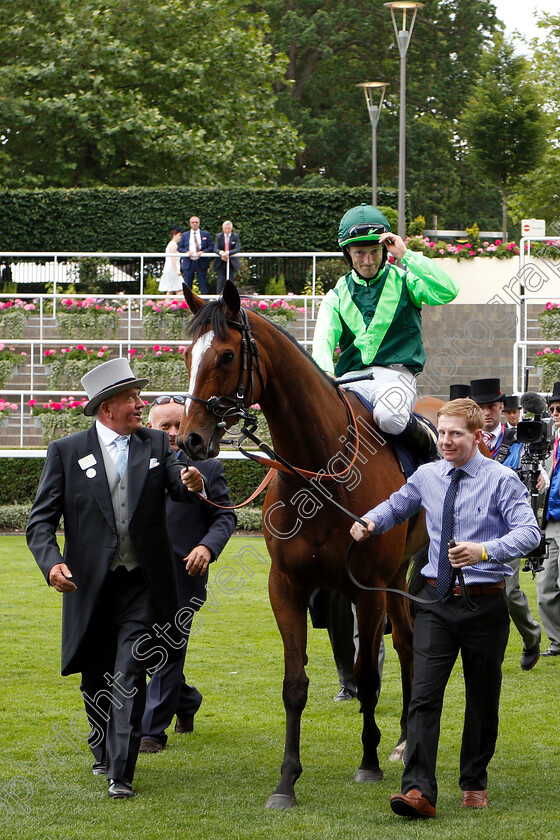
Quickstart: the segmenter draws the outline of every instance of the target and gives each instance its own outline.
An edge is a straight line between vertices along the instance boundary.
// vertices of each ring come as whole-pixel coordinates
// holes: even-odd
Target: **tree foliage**
[[[560,89],[556,81],[560,76],[560,14],[542,16],[539,25],[543,30],[543,39],[533,42],[533,58],[530,70],[534,86],[540,87],[540,93],[549,122],[549,131],[545,146],[545,151],[540,165],[516,181],[513,186],[509,206],[511,215],[516,221],[531,217],[544,218],[550,223],[554,223],[557,234],[560,229],[560,149],[558,143],[560,124]]]
[[[255,8],[268,12],[271,28],[270,37],[276,49],[289,57],[286,84],[279,97],[279,105],[297,128],[306,146],[298,156],[295,169],[285,172],[285,183],[323,177],[330,183],[369,184],[371,168],[371,130],[362,92],[356,85],[367,80],[387,81],[389,85],[378,128],[378,182],[396,188],[398,177],[398,124],[400,61],[390,14],[380,1],[304,0],[255,0]],[[450,222],[460,219],[471,197],[462,177],[468,164],[458,162],[453,125],[470,91],[473,74],[478,69],[482,46],[491,41],[497,25],[494,5],[488,0],[433,0],[418,12],[407,59],[407,188],[411,195],[412,215],[439,213]]]
[[[203,0],[145,0],[140,4],[127,0],[73,0],[5,0],[0,7],[0,178],[6,187],[65,186],[247,183],[257,185],[274,182],[280,166],[289,165],[297,148],[296,134],[285,117],[275,110],[274,86],[282,76],[287,61],[279,53],[274,59],[266,42],[266,17],[248,14],[238,0],[226,4]]]
[[[460,130],[464,135],[476,165],[484,175],[499,185],[502,195],[502,227],[504,239],[507,239],[507,204],[510,189],[515,179],[535,168],[543,154],[547,128],[536,87],[527,79],[527,62],[524,57],[515,55],[513,45],[500,37],[494,47],[485,54],[476,86],[466,105],[459,124]]]

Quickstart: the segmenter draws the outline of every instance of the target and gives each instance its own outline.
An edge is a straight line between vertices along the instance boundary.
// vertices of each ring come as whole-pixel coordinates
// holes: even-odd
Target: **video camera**
[[[534,392],[526,392],[520,399],[521,407],[527,412],[533,415],[533,419],[520,421],[517,426],[517,441],[524,444],[517,472],[520,478],[529,490],[531,505],[536,517],[538,513],[538,500],[537,481],[540,471],[540,465],[549,455],[553,448],[554,438],[550,420],[542,419],[548,408],[544,399],[538,394]],[[544,532],[541,531],[541,542],[538,548],[533,550],[527,557],[523,571],[530,571],[534,574],[544,568],[542,562],[548,555],[548,547]]]

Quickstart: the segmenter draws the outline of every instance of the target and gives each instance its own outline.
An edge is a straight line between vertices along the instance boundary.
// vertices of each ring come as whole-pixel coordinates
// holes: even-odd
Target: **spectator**
[[[151,636],[155,622],[174,627],[178,608],[176,580],[166,524],[165,490],[177,501],[198,502],[194,492],[204,489],[199,470],[178,464],[163,433],[142,427],[143,400],[138,396],[148,380],[135,378],[127,359],[115,358],[94,368],[81,379],[89,400],[83,413],[96,419],[90,428],[51,443],[27,527],[27,543],[48,583],[63,595],[62,675],[82,672],[81,688],[91,731],[88,740],[95,759],[93,774],[107,776],[109,797],[126,799],[134,795],[132,784],[140,741],[146,689],[146,668],[154,664],[148,648],[140,658],[136,647]],[[56,532],[63,515],[65,536],[64,553],[60,552]]]
[[[178,260],[176,256],[178,249],[178,244],[183,234],[183,228],[174,225],[170,230],[170,240],[166,247],[166,254],[170,254],[165,259],[164,269],[161,277],[159,283],[158,291],[167,295],[171,295],[182,290],[182,275],[179,269]]]
[[[186,651],[193,615],[205,602],[209,563],[217,559],[235,528],[237,519],[233,511],[222,510],[205,503],[187,506],[177,503],[168,495],[166,499],[167,522],[173,548],[179,595],[179,610],[191,611],[191,618],[182,622],[185,643],[179,658],[170,660],[153,674],[147,687],[146,706],[142,723],[142,737],[140,752],[154,753],[163,750],[167,740],[166,730],[176,714],[175,733],[193,732],[193,719],[202,701],[202,695],[195,687],[187,684],[183,673]],[[170,445],[179,464],[189,466],[189,458],[177,448],[176,438],[184,411],[185,397],[176,395],[157,397],[151,405],[147,426],[167,432]],[[222,506],[231,506],[222,464],[218,459],[210,459],[198,465],[204,478],[206,490],[213,501]]]
[[[217,273],[217,293],[220,294],[223,290],[225,282],[228,278],[233,282],[236,274],[240,268],[240,260],[235,255],[241,251],[241,246],[239,235],[233,229],[232,221],[226,220],[222,226],[222,232],[217,234],[215,242],[215,252],[219,253],[219,258],[216,258],[214,265]]]
[[[460,399],[445,404],[438,413],[438,437],[443,460],[422,465],[399,491],[365,515],[367,529],[357,521],[351,528],[351,535],[361,542],[373,533],[383,533],[425,509],[429,540],[428,562],[420,571],[425,580],[420,594],[424,602],[417,606],[414,625],[414,677],[408,717],[407,754],[401,793],[390,797],[394,813],[414,818],[435,816],[437,795],[436,766],[440,721],[445,688],[458,655],[461,651],[466,697],[466,705],[460,761],[460,784],[463,807],[479,809],[487,807],[487,767],[496,746],[501,678],[501,667],[509,633],[509,619],[504,594],[504,578],[511,574],[509,558],[526,554],[540,544],[540,531],[527,497],[527,491],[514,472],[477,451],[482,437],[483,414],[471,399]],[[460,571],[464,578],[467,600],[454,580]]]
[[[548,649],[542,652],[540,656],[550,658],[560,655],[560,567],[559,560],[560,538],[560,460],[559,443],[560,415],[560,382],[555,382],[549,404],[555,427],[555,433],[550,484],[545,502],[546,535],[548,546],[548,555],[543,561],[544,568],[537,576],[537,602],[543,626],[550,642]],[[541,475],[536,486],[541,491],[545,490],[546,483]]]
[[[208,294],[207,281],[207,274],[209,266],[209,257],[213,252],[213,244],[210,232],[200,229],[200,219],[196,216],[192,216],[189,221],[190,231],[184,232],[179,245],[179,251],[188,255],[181,259],[181,267],[186,285],[191,289],[195,274],[198,280],[200,294],[204,295]]]
[[[518,395],[513,395],[504,397],[503,412],[506,419],[508,429],[509,428],[516,428],[521,418],[521,408]]]

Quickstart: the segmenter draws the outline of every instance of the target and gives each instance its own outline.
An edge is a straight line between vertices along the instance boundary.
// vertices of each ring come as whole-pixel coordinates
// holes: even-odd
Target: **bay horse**
[[[345,555],[351,540],[349,529],[353,521],[331,503],[331,499],[359,516],[402,486],[405,480],[393,448],[378,434],[370,414],[350,391],[344,399],[336,386],[292,336],[263,317],[242,308],[237,288],[228,280],[221,297],[207,304],[184,286],[187,303],[194,315],[192,345],[184,352],[191,383],[176,444],[195,461],[218,456],[221,437],[247,407],[258,402],[267,420],[275,453],[314,479],[315,493],[295,475],[277,471],[267,491],[263,509],[263,531],[272,562],[269,577],[269,597],[284,645],[283,699],[286,715],[286,736],[280,783],[265,805],[270,808],[290,808],[297,804],[294,786],[302,771],[300,756],[300,722],[307,698],[307,608],[314,588],[336,589],[356,605],[360,650],[355,665],[355,678],[363,715],[362,758],[355,780],[376,782],[382,778],[377,751],[381,735],[374,717],[379,685],[378,654],[387,612],[392,624],[393,643],[400,661],[403,697],[398,747],[404,745],[412,678],[412,624],[407,599],[393,593],[365,591],[352,583],[345,569]],[[422,516],[411,526],[403,524],[354,546],[352,573],[362,585],[406,589],[407,560],[427,542]],[[434,420],[440,400],[422,400],[422,413]],[[316,476],[326,472],[326,483]],[[360,434],[352,434],[353,424]]]

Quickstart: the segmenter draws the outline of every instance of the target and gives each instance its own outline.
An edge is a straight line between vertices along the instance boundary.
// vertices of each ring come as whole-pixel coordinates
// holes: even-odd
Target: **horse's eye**
[[[230,363],[234,360],[235,356],[233,351],[229,350],[223,353],[220,358],[220,364],[224,365]]]

